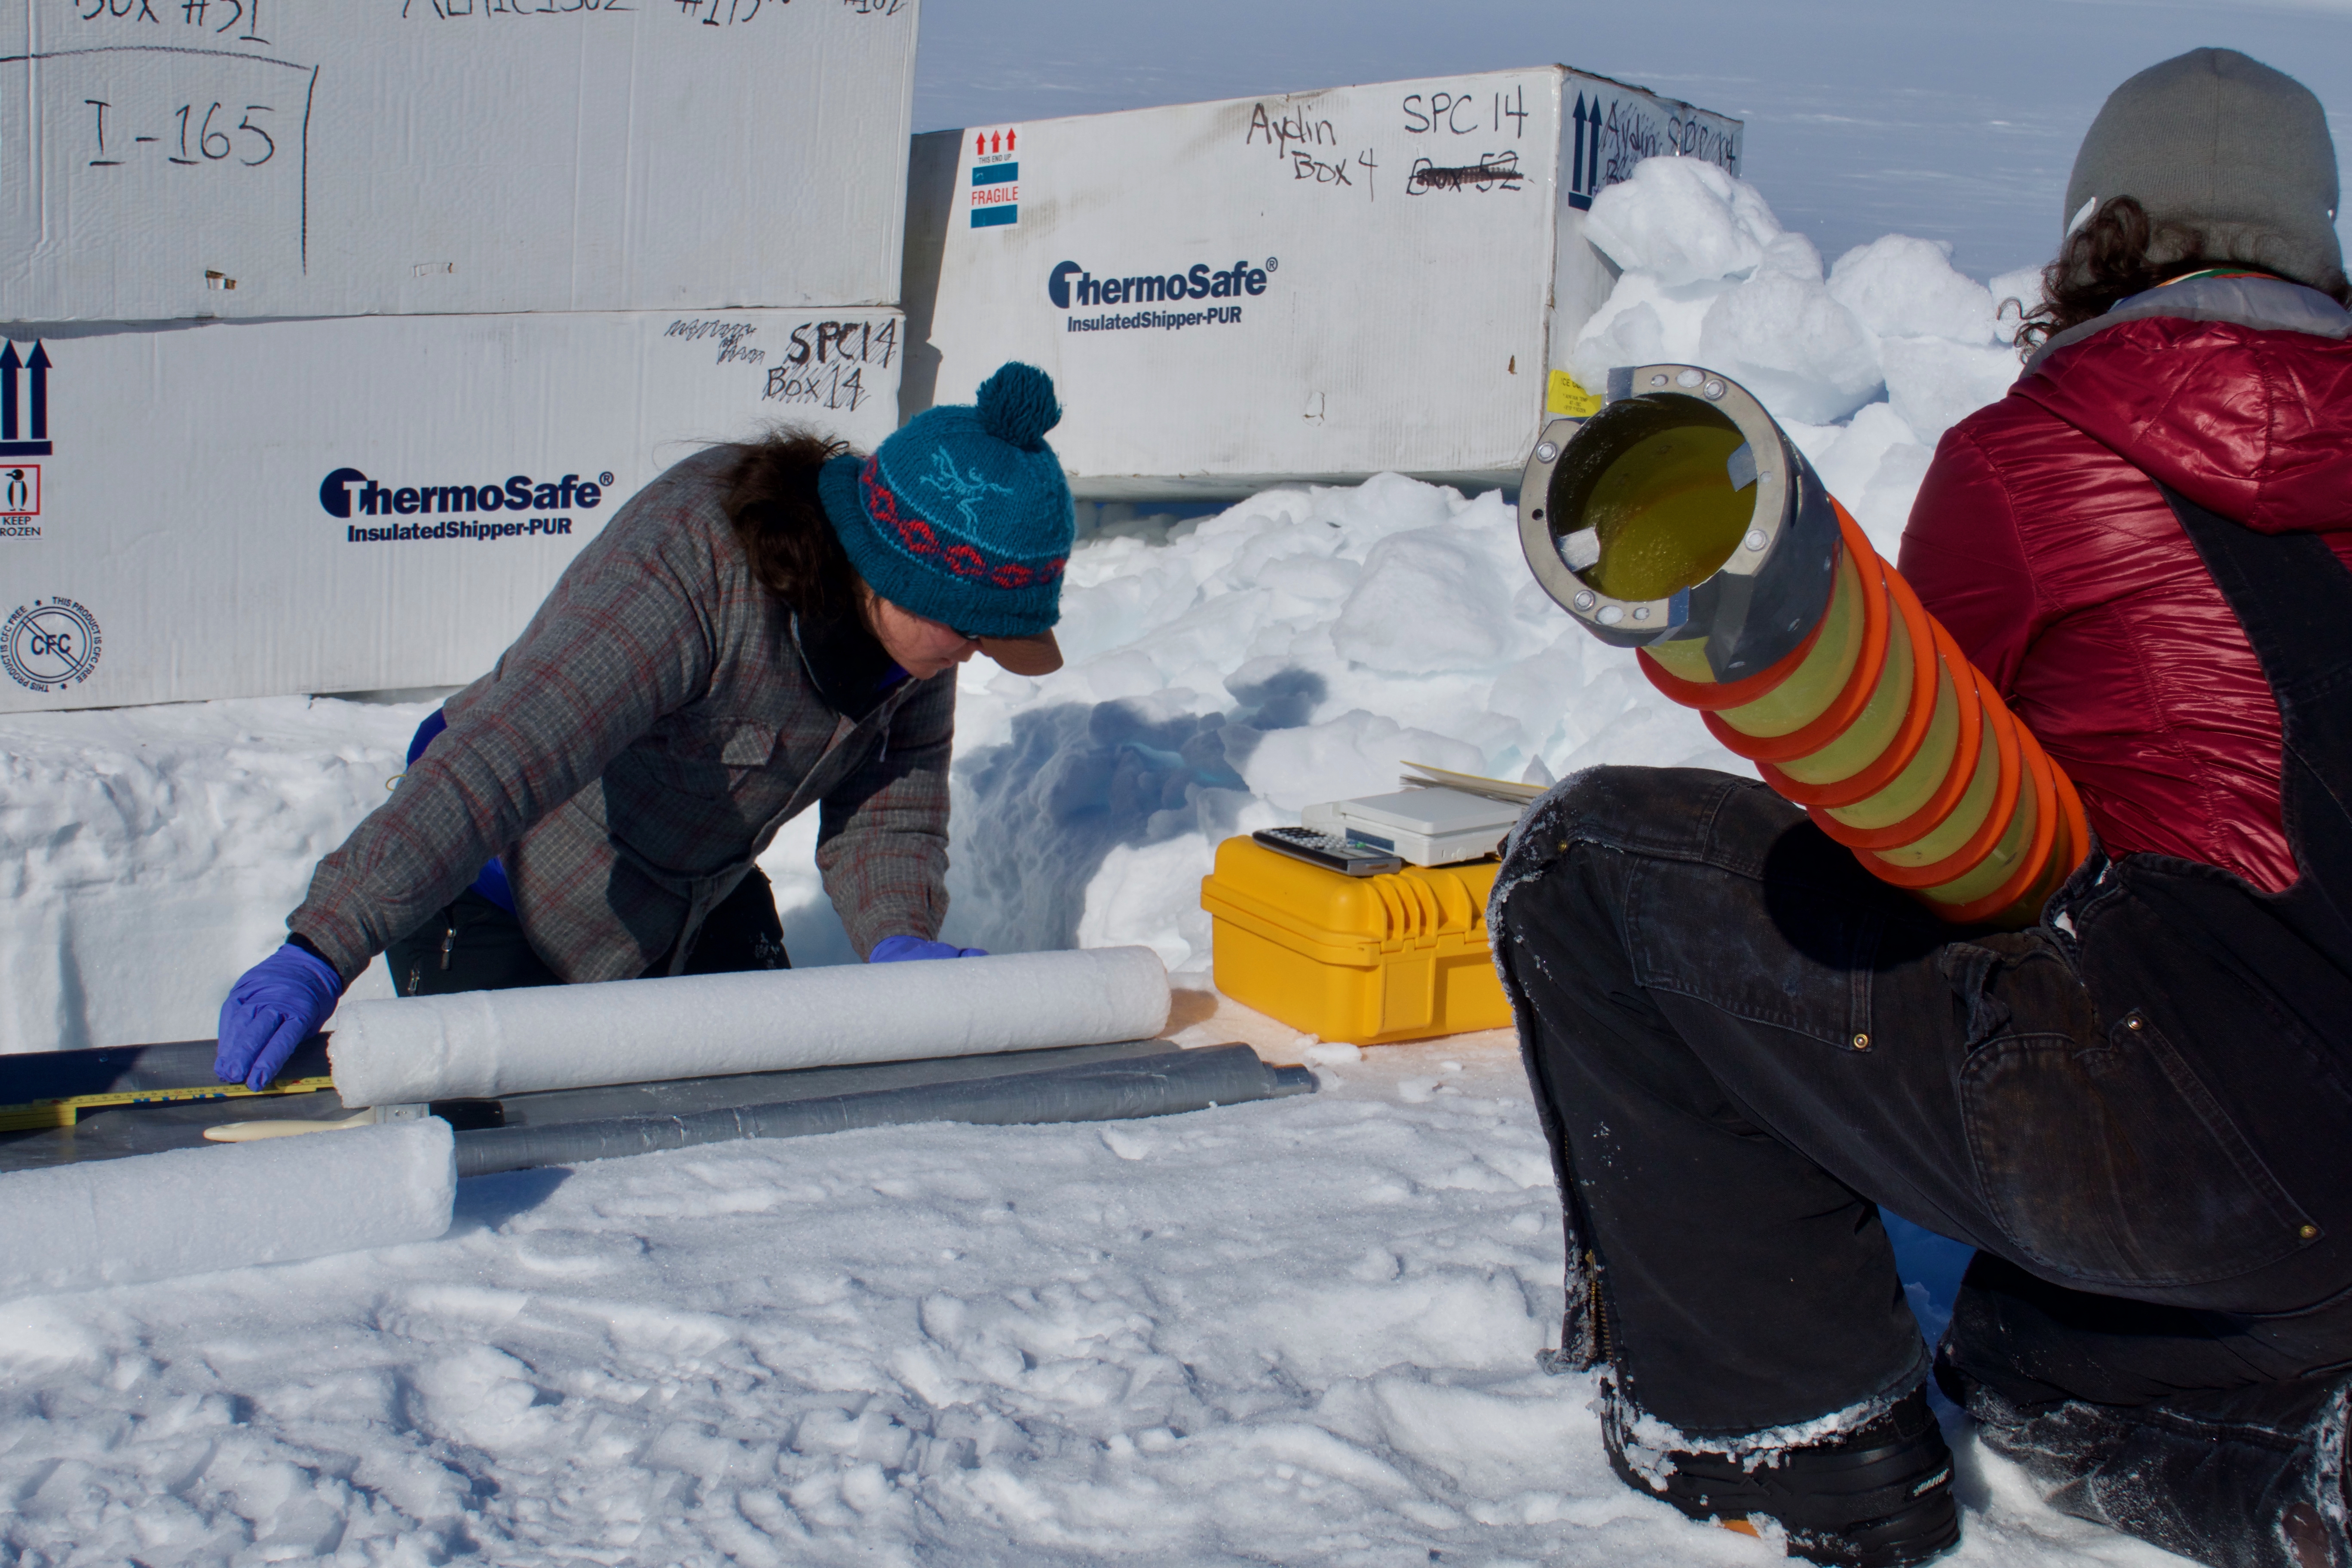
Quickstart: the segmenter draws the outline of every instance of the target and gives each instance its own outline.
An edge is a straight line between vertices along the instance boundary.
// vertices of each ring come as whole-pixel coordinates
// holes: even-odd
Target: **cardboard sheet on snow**
[[[626,499],[662,468],[709,441],[742,437],[774,421],[806,423],[870,448],[896,426],[900,322],[896,311],[538,314],[225,324],[63,337],[0,351],[0,711],[455,684],[478,676],[520,631],[561,570]]]
[[[894,303],[918,0],[0,0],[0,321],[866,304]]]
[[[1492,484],[1516,475],[1579,327],[1608,296],[1612,269],[1582,237],[1591,197],[1648,155],[1678,152],[1739,171],[1741,122],[1601,78],[1549,67],[944,132],[915,138],[910,163],[906,295],[910,331],[907,410],[963,399],[1005,358],[1027,359],[1054,373],[1068,416],[1052,437],[1080,494],[1106,497],[1188,489],[1234,496],[1286,478],[1359,479],[1384,469]]]

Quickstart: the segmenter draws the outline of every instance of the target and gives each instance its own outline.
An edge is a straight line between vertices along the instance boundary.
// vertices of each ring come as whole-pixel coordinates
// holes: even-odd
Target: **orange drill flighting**
[[[1663,363],[1612,373],[1608,403],[1589,420],[1555,420],[1546,427],[1522,478],[1519,532],[1530,568],[1548,594],[1602,641],[1636,648],[1645,677],[1670,700],[1700,711],[1711,731],[1885,882],[1910,891],[1954,923],[2025,926],[2089,847],[2088,826],[2073,784],[1835,500],[1768,413],[1737,383],[1696,366]]]

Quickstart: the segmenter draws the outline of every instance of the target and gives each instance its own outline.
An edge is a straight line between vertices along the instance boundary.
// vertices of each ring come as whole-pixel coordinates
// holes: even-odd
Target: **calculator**
[[[1285,855],[1349,876],[1365,877],[1400,871],[1404,861],[1391,850],[1377,847],[1348,837],[1314,828],[1284,826],[1256,830],[1252,836],[1255,841]]]

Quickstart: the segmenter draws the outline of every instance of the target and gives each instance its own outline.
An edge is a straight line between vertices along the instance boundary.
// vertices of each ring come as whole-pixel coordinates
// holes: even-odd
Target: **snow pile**
[[[1601,388],[1610,367],[1665,360],[1702,363],[1739,380],[1782,422],[1888,557],[1936,440],[1958,418],[2001,395],[2019,373],[2018,354],[2009,342],[2021,306],[2039,300],[2038,274],[2027,268],[1980,284],[1952,268],[1948,247],[1897,235],[1851,249],[1824,272],[1822,257],[1806,237],[1782,229],[1755,189],[1699,159],[1655,158],[1638,164],[1632,178],[1598,195],[1590,212],[1588,237],[1624,271],[1609,300],[1584,327],[1570,356],[1573,372],[1586,386]],[[1843,432],[1820,427],[1851,419]]]

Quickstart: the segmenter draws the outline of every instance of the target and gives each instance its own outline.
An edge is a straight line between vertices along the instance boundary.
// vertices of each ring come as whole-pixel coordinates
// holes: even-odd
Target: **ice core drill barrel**
[[[2088,847],[2088,831],[2075,788],[1827,489],[1786,435],[1744,387],[1700,366],[1657,364],[1612,372],[1607,403],[1589,419],[1551,421],[1524,470],[1519,517],[1525,558],[1546,592],[1602,642],[1636,648],[1645,677],[1674,701],[1700,710],[1710,731],[1883,880],[1914,893],[1951,921],[2024,926]]]

